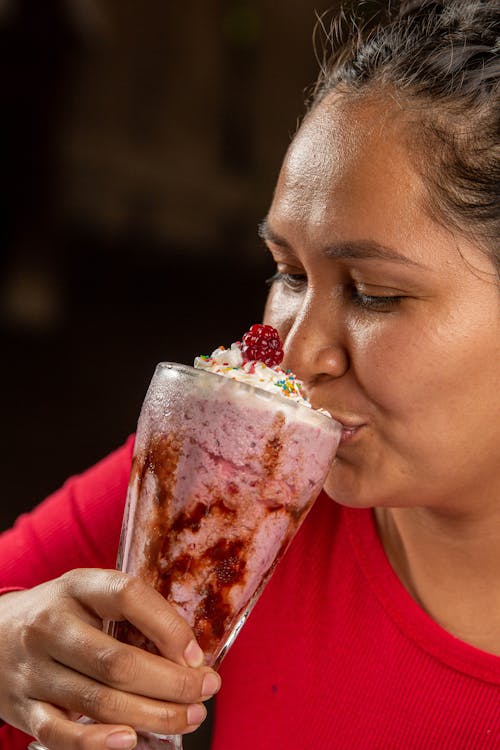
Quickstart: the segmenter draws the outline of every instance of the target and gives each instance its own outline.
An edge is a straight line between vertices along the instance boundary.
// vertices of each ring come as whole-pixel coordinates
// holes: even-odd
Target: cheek
[[[409,437],[425,431],[424,427],[427,423],[431,431],[446,434],[450,412],[464,408],[457,403],[452,409],[453,402],[462,398],[462,387],[466,372],[464,352],[468,361],[482,363],[484,356],[471,357],[470,344],[459,336],[460,326],[446,326],[438,321],[435,316],[420,316],[395,315],[380,318],[378,323],[351,331],[352,338],[350,342],[351,364],[359,385],[368,400],[379,413],[391,421],[381,423],[392,431],[399,424],[397,435],[400,440],[403,431]],[[477,372],[474,379],[477,383]]]
[[[282,285],[274,284],[269,293],[264,312],[264,323],[272,326],[278,330],[282,341],[284,341],[293,325],[301,306],[300,300],[297,295],[292,295],[285,290]]]
[[[352,374],[359,388],[368,400],[378,411],[406,422],[410,413],[418,413],[423,407],[421,401],[427,402],[425,395],[427,381],[432,379],[431,364],[434,358],[430,342],[424,345],[428,335],[416,326],[408,326],[402,319],[395,317],[369,317],[353,323],[348,328],[346,335]]]

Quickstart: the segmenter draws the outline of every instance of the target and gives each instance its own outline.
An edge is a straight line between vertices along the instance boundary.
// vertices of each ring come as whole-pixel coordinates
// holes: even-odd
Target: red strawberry
[[[278,331],[270,325],[254,324],[247,333],[243,335],[241,348],[243,357],[246,362],[254,360],[260,361],[270,367],[275,366],[280,364],[283,358],[283,352],[282,345]]]

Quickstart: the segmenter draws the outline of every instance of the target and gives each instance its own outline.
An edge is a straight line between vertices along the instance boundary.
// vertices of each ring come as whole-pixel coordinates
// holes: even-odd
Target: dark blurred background
[[[0,0],[0,136],[1,162],[0,245],[1,415],[2,425],[0,530],[59,486],[69,474],[79,472],[122,443],[132,431],[155,363],[165,359],[191,363],[196,353],[208,353],[219,343],[229,344],[260,318],[272,265],[256,237],[256,226],[267,211],[280,162],[302,112],[306,87],[314,81],[317,68],[311,39],[316,19],[331,3],[279,0],[194,0],[189,3],[143,0]]]
[[[331,5],[310,0],[194,0],[188,4],[157,0],[0,0],[1,193],[0,214],[0,283],[2,472],[1,529],[59,485],[69,474],[83,470],[118,445],[134,430],[138,411],[156,362],[165,359],[191,363],[194,356],[237,339],[251,323],[260,320],[271,263],[256,236],[256,226],[267,211],[280,162],[302,112],[305,93],[318,70],[311,39],[317,15]]]

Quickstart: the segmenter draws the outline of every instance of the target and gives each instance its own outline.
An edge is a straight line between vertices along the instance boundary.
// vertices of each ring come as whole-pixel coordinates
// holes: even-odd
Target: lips
[[[361,422],[355,422],[354,420],[350,420],[344,419],[339,416],[332,414],[333,418],[337,420],[342,426],[341,438],[340,443],[343,444],[352,441],[359,433],[365,425]]]
[[[335,421],[336,420],[342,427],[340,445],[352,442],[359,434],[366,425],[366,423],[363,418],[347,410],[343,411],[328,408],[326,399],[321,399],[319,393],[305,390],[314,408],[325,408]]]
[[[343,444],[347,442],[352,440],[358,433],[362,427],[362,426],[352,428],[344,427],[342,428],[340,443]]]

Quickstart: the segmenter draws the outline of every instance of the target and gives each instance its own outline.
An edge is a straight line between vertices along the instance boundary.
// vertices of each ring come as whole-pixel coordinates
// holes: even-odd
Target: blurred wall
[[[282,0],[194,0],[190,4],[125,0],[1,0],[0,7],[1,184],[0,243],[0,321],[3,356],[1,402],[3,425],[2,472],[6,480],[0,520],[2,527],[58,486],[68,474],[82,469],[121,442],[133,430],[140,403],[156,360],[166,359],[190,362],[195,354],[236,339],[247,326],[260,318],[265,292],[263,280],[272,268],[256,237],[256,226],[267,210],[279,164],[303,110],[304,89],[313,82],[317,69],[311,40],[316,15],[327,7],[309,0],[292,5]]]

